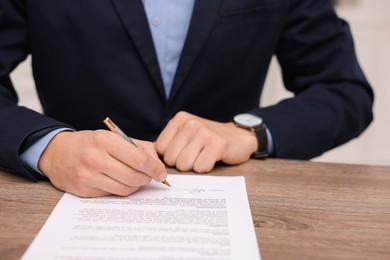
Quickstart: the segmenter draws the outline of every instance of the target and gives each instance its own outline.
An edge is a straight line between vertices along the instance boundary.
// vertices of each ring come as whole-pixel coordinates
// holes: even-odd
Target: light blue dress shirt
[[[145,9],[156,51],[160,69],[164,84],[166,96],[169,97],[173,83],[178,64],[187,34],[192,16],[195,0],[142,0]]]
[[[156,51],[160,69],[163,80],[166,96],[168,98],[172,88],[173,82],[179,61],[188,31],[193,11],[195,0],[142,0],[145,10]],[[21,155],[22,161],[34,170],[43,174],[38,168],[38,161],[43,151],[54,136],[62,131],[72,129],[61,128],[49,133],[36,142]],[[272,138],[270,132],[267,132],[269,143],[269,147],[272,152],[273,149]]]

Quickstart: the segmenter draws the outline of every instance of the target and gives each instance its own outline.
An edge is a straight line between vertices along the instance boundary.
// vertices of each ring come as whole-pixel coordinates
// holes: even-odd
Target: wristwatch
[[[261,118],[257,116],[252,114],[245,113],[243,114],[239,114],[235,116],[234,115],[233,121],[235,125],[241,128],[254,132],[257,138],[258,142],[258,147],[257,151],[253,153],[251,157],[257,159],[262,159],[267,157],[268,155],[268,140],[266,130],[266,125]]]

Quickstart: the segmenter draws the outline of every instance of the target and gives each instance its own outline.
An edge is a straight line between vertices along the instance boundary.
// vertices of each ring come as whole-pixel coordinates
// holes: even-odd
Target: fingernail
[[[165,180],[167,176],[167,172],[162,172],[158,177],[158,181],[162,182],[163,181]]]

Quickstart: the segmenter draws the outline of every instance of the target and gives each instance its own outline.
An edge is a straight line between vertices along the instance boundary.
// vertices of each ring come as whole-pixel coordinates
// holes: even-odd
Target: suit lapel
[[[131,37],[142,58],[144,63],[147,68],[149,73],[153,80],[162,98],[166,99],[162,79],[154,46],[153,41],[147,19],[143,5],[141,0],[112,0],[113,5],[114,5],[119,16],[124,26]]]
[[[195,0],[195,4],[192,18],[189,30],[183,50],[181,56],[178,66],[174,81],[169,100],[171,103],[181,86],[186,77],[190,71],[193,64],[200,53],[203,47],[206,42],[213,27],[216,19],[218,16],[221,4],[224,0]]]

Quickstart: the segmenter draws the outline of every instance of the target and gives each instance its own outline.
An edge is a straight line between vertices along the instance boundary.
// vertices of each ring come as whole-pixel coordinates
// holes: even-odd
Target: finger
[[[193,171],[199,172],[209,172],[213,168],[216,161],[220,160],[223,153],[226,148],[226,140],[220,137],[219,134],[212,130],[207,127],[202,127],[196,131],[196,137],[192,139],[190,144],[188,146],[188,150],[184,151],[179,155],[180,159],[178,159],[176,164],[176,168],[181,169],[187,170],[190,166]],[[201,165],[203,163],[206,165]]]
[[[197,136],[197,137],[191,140],[178,156],[176,160],[176,164],[175,166],[178,170],[183,171],[188,171],[193,170],[195,162],[196,161],[204,146],[204,144],[199,136]]]
[[[69,175],[64,175],[52,182],[54,186],[61,190],[62,190],[81,197],[90,197],[105,196],[114,194],[117,195],[126,196],[138,190],[140,187],[130,187],[120,183],[103,174],[95,172],[94,174],[90,169],[88,170],[80,170]]]
[[[122,183],[117,181],[102,173],[88,173],[87,172],[86,177],[83,178],[84,183],[84,187],[88,186],[92,188],[91,193],[93,189],[102,191],[102,193],[106,193],[111,194],[122,196],[127,196],[136,191],[141,187],[137,186],[137,187],[128,186]]]
[[[210,146],[208,146],[203,149],[202,150],[194,163],[193,168],[194,171],[198,173],[207,173],[211,171],[214,167],[216,162],[220,160],[220,151],[214,147]]]
[[[133,187],[137,187],[142,186],[147,184],[151,181],[151,177],[130,167],[122,162],[114,158],[107,154],[106,158],[102,158],[101,163],[97,167],[100,171],[109,177],[125,185]]]
[[[89,188],[89,189],[82,192],[76,189],[71,189],[71,188],[69,189],[63,190],[74,195],[85,198],[100,197],[112,195],[113,194],[99,189],[93,188]],[[59,188],[58,186],[57,188]]]
[[[217,135],[211,133],[208,140],[209,140],[200,153],[195,162],[193,168],[195,172],[202,173],[206,173],[211,171],[214,167],[216,162],[220,161],[224,154],[228,149],[228,145],[227,141],[223,138],[221,138]]]
[[[128,186],[111,178],[106,175],[102,173],[100,174],[96,174],[95,176],[96,180],[97,181],[92,183],[92,186],[97,189],[107,193],[122,196],[127,196],[139,190],[140,186],[132,187],[133,186]]]
[[[163,130],[158,137],[156,141],[156,149],[158,154],[163,155],[164,155],[167,149],[168,145],[174,137],[175,137],[179,130],[179,128],[174,120],[175,119],[171,119]]]
[[[114,144],[107,145],[107,150],[110,155],[133,169],[150,177],[160,182],[166,178],[166,170],[164,165],[161,161],[157,160],[150,155],[145,151],[136,147],[119,136],[113,133],[116,139]]]
[[[196,117],[186,112],[180,111],[171,119],[163,130],[158,137],[156,143],[156,147],[158,154],[163,155],[164,155],[166,151],[168,146],[175,137],[185,122],[193,118],[195,118]]]
[[[84,178],[74,172],[73,173],[69,175],[61,173],[59,177],[54,179],[51,175],[50,180],[53,185],[54,186],[58,189],[81,197],[91,197],[104,196],[111,195],[111,193],[95,188],[90,186],[90,183],[84,184],[86,182],[82,180]]]
[[[141,148],[153,158],[160,164],[162,165],[163,169],[163,170],[160,174],[157,180],[158,181],[162,182],[162,181],[166,180],[167,176],[167,172],[166,168],[164,164],[160,159],[157,153],[156,148],[154,143],[142,141],[140,142],[144,144],[140,146]]]
[[[137,144],[139,148],[143,150],[151,156],[157,160],[160,161],[159,157],[157,153],[155,143],[143,141],[141,140],[133,139]]]
[[[167,164],[171,166],[175,166],[177,162],[178,157],[191,141],[195,138],[199,141],[203,143],[202,138],[199,138],[199,130],[202,126],[198,121],[194,120],[190,120],[184,123],[181,129],[168,145],[164,155],[164,160]]]

